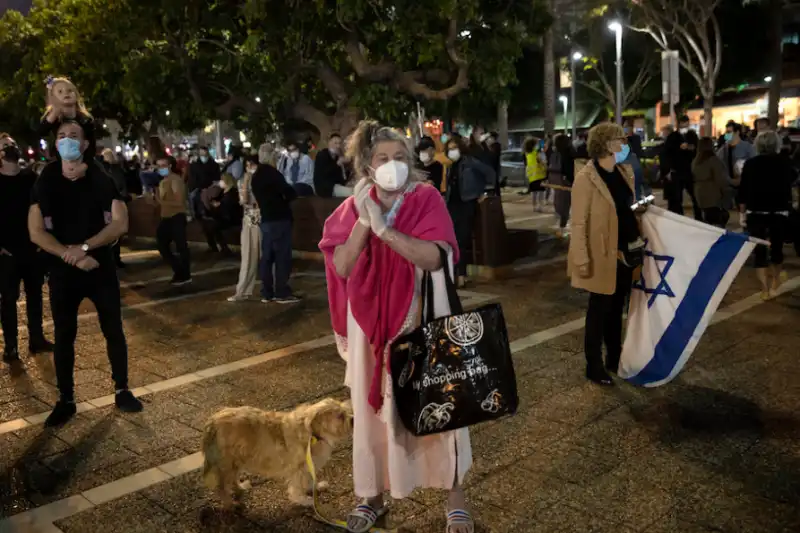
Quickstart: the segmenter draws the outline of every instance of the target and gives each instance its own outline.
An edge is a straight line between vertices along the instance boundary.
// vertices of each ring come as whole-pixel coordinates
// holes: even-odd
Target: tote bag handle
[[[454,282],[450,272],[447,254],[443,248],[436,244],[440,254],[441,266],[444,271],[446,288],[451,315],[463,314],[463,307]],[[423,323],[427,324],[435,319],[434,312],[434,303],[432,273],[426,270],[422,280],[423,308]]]

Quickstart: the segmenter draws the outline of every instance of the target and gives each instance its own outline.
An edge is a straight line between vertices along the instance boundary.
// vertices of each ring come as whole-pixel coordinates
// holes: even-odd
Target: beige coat
[[[618,221],[614,202],[609,190],[598,173],[593,163],[588,162],[576,175],[572,190],[571,235],[568,257],[568,272],[573,287],[586,290],[593,293],[610,295],[614,293],[616,286],[616,273],[618,258],[618,250],[616,244],[618,229]],[[624,178],[633,191],[634,178],[632,168],[628,165],[619,165]],[[589,264],[589,274],[586,278],[579,275],[579,267]]]

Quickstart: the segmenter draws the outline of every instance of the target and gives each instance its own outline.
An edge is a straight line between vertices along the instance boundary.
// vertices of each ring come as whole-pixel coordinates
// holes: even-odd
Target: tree
[[[578,37],[583,43],[584,56],[580,61],[580,68],[576,68],[576,83],[591,90],[605,101],[610,109],[616,109],[616,86],[614,66],[612,65],[610,74],[607,65],[616,59],[615,50],[607,45],[613,41],[609,37],[606,18],[597,17],[587,22],[585,34]],[[654,55],[642,41],[646,38],[633,36],[623,40],[625,61],[623,65],[624,92],[622,100],[624,110],[639,100],[643,92],[653,80],[656,64]]]
[[[720,0],[632,0],[635,16],[639,19],[630,28],[650,35],[660,48],[665,51],[675,49],[679,51],[680,65],[695,79],[704,102],[705,133],[713,136],[713,105],[717,82],[722,62],[722,42],[720,26],[714,12]]]

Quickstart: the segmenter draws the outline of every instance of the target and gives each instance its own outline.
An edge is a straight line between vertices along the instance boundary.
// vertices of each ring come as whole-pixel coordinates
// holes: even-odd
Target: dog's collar
[[[318,443],[318,442],[322,442],[327,444],[327,441],[323,438],[313,433],[312,432],[311,439],[311,443],[312,445]]]

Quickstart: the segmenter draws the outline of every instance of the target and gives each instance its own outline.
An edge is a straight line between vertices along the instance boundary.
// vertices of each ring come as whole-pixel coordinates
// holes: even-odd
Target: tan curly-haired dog
[[[292,502],[302,505],[311,505],[313,499],[308,495],[312,488],[312,481],[306,465],[306,450],[311,436],[317,437],[311,451],[315,467],[320,470],[329,460],[335,445],[352,434],[353,415],[351,403],[327,399],[314,404],[304,404],[289,412],[273,412],[250,407],[226,408],[213,415],[206,424],[202,444],[205,458],[203,476],[206,485],[217,492],[226,508],[250,485],[246,482],[239,483],[240,473],[247,472],[274,479],[282,479],[288,481],[288,496]],[[325,484],[320,481],[317,488],[324,488]]]

